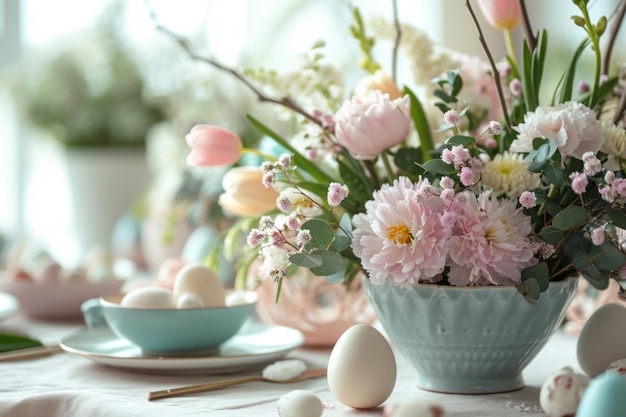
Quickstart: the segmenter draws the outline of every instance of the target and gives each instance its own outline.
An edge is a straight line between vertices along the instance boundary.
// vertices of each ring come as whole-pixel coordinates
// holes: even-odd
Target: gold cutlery
[[[323,368],[306,371],[296,377],[286,380],[278,380],[266,378],[260,375],[243,376],[210,383],[201,384],[149,392],[148,396],[148,401],[153,400],[171,397],[220,389],[226,387],[254,381],[260,381],[276,383],[291,383],[326,375],[327,370]]]
[[[48,346],[41,346],[21,349],[13,351],[9,351],[0,353],[0,362],[37,358],[60,352],[63,350],[59,345],[50,345]]]

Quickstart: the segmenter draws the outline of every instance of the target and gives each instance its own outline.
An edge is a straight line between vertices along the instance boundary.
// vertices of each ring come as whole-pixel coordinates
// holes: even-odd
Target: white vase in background
[[[111,242],[112,233],[116,223],[120,218],[137,200],[149,185],[150,174],[146,164],[145,151],[141,149],[107,148],[67,148],[64,153],[65,167],[71,204],[71,228],[82,253],[91,247],[101,245],[108,248]]]

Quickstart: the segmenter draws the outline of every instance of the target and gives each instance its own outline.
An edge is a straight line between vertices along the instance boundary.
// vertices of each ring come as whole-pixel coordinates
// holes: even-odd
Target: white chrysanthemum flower
[[[493,195],[498,196],[506,195],[508,197],[514,199],[518,198],[523,192],[533,190],[541,185],[540,175],[527,170],[528,164],[523,162],[523,155],[517,153],[505,152],[502,154],[498,154],[490,161],[486,163],[483,169],[482,176],[483,183],[493,190]]]
[[[552,106],[540,106],[533,112],[528,112],[524,118],[524,123],[519,124],[515,129],[520,133],[510,146],[510,151],[526,153],[533,151],[533,138],[549,138],[555,141],[560,151],[563,156],[573,156],[581,160],[585,152],[597,153],[604,142],[604,134],[602,127],[593,110],[578,102],[568,102]]]
[[[619,159],[626,159],[626,130],[620,127],[613,125],[603,125],[603,129],[605,136],[605,140],[600,150],[609,156],[607,163],[605,164],[606,168],[613,170],[619,169]]]

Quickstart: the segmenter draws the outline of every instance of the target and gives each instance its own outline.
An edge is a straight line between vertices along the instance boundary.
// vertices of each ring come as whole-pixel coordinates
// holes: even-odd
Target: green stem
[[[244,148],[241,150],[241,154],[250,154],[261,157],[262,158],[271,162],[275,162],[277,159],[275,156],[265,153],[257,149],[253,148]]]
[[[506,47],[509,55],[511,57],[511,61],[514,67],[514,72],[518,74],[518,66],[514,47],[511,28],[504,30]]]
[[[602,66],[602,59],[599,41],[599,37],[590,18],[586,4],[581,1],[579,7],[583,15],[585,22],[586,30],[592,43],[596,61],[596,68],[594,77],[594,81],[590,97],[589,107],[593,109],[597,102],[597,90],[599,87],[599,83]]]
[[[387,152],[386,150],[382,152],[381,157],[382,160],[388,177],[388,182],[390,182],[390,184],[395,176],[395,175],[389,159],[388,150]]]

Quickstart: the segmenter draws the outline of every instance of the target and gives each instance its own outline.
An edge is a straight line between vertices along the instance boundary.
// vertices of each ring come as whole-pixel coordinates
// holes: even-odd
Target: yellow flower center
[[[387,228],[388,234],[388,238],[397,245],[404,244],[408,244],[413,241],[414,237],[411,232],[409,228],[405,225],[399,225],[397,226],[391,226]]]

